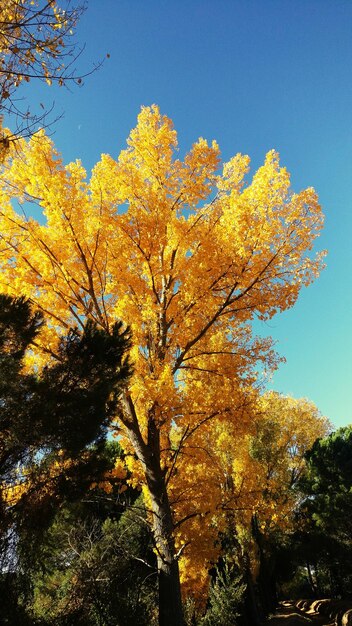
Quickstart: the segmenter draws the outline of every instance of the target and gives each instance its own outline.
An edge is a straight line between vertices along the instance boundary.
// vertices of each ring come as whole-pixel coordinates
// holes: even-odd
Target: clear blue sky
[[[273,388],[296,397],[309,397],[337,426],[352,422],[351,392],[352,388],[352,334],[351,325],[352,295],[352,199],[352,0],[89,0],[87,11],[78,27],[78,40],[87,45],[79,63],[83,70],[109,53],[110,57],[99,71],[86,79],[83,86],[72,91],[27,87],[30,98],[43,101],[55,100],[57,113],[66,112],[55,128],[54,140],[67,161],[80,157],[89,170],[104,151],[117,156],[135,122],[140,106],[155,103],[173,120],[179,135],[181,155],[200,136],[218,141],[225,161],[238,151],[251,155],[253,169],[259,166],[268,150],[275,147],[280,153],[282,162],[292,174],[292,186],[297,191],[307,186],[314,186],[318,192],[326,217],[326,228],[317,246],[329,249],[327,268],[315,284],[304,291],[294,309],[273,319],[263,330],[278,341],[277,350],[288,359],[275,376]]]

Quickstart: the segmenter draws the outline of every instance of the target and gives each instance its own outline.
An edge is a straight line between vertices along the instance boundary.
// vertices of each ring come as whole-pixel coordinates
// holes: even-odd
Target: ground
[[[333,626],[335,622],[326,617],[316,615],[311,611],[304,613],[299,610],[291,603],[287,601],[281,603],[279,608],[276,614],[268,619],[265,626],[300,626],[312,624],[318,626]]]

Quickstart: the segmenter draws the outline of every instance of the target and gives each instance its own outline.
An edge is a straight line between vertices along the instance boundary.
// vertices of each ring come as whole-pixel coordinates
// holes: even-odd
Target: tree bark
[[[178,562],[172,558],[167,562],[163,554],[163,558],[158,559],[158,580],[159,602],[159,626],[184,626],[184,621],[181,596],[179,573]]]
[[[262,626],[262,622],[258,606],[258,602],[252,575],[250,564],[250,559],[248,553],[241,554],[241,568],[244,574],[244,581],[247,586],[247,592],[245,605],[246,613],[250,626]]]
[[[159,446],[159,432],[151,420],[148,434],[149,448],[152,452],[146,471],[147,483],[151,499],[153,519],[153,534],[157,552],[158,578],[159,604],[159,626],[184,626],[178,561],[175,553],[174,530],[174,523],[165,481],[165,474],[160,467]]]
[[[272,554],[267,554],[264,538],[259,528],[256,513],[252,517],[252,536],[258,548],[259,556],[259,572],[257,581],[258,583],[262,609],[266,615],[273,611],[276,607],[277,603],[277,598],[276,581],[274,573],[275,571],[275,556]]]
[[[313,597],[316,598],[318,597],[317,588],[313,578],[311,566],[308,560],[306,564],[307,570],[309,583],[312,591]]]
[[[123,422],[127,429],[136,454],[142,465],[144,470],[152,508],[152,530],[157,556],[159,604],[159,626],[185,626],[182,603],[178,560],[175,553],[174,530],[174,521],[167,491],[166,474],[161,467],[160,444],[160,434],[153,410],[150,410],[148,417],[148,424],[147,443],[143,438],[139,428],[137,416],[130,396],[126,393],[121,400],[123,411]]]

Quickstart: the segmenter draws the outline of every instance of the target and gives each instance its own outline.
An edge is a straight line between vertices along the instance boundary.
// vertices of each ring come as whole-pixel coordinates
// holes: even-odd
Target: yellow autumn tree
[[[299,502],[300,494],[293,489],[300,477],[305,466],[305,454],[317,439],[326,436],[330,428],[329,420],[323,416],[312,402],[304,398],[298,399],[271,391],[260,396],[253,412],[253,421],[250,429],[239,440],[235,448],[230,444],[236,435],[231,424],[226,424],[226,428],[216,427],[214,434],[214,449],[222,472],[218,475],[226,478],[219,479],[223,483],[230,480],[233,489],[228,494],[227,504],[235,511],[237,507],[241,512],[236,523],[245,529],[249,527],[253,514],[258,516],[261,531],[265,533],[279,526],[288,530],[292,525],[294,511]]]
[[[295,512],[299,503],[300,495],[294,488],[305,466],[305,454],[311,447],[316,439],[326,435],[330,426],[329,421],[321,415],[316,406],[306,399],[296,399],[273,392],[259,394],[252,388],[250,399],[242,415],[242,420],[212,421],[208,427],[193,437],[191,454],[180,459],[178,470],[184,464],[188,465],[188,471],[184,471],[183,490],[191,494],[194,517],[188,520],[182,530],[182,537],[177,533],[175,542],[190,541],[186,559],[181,560],[181,578],[184,590],[201,605],[206,601],[208,582],[207,571],[216,561],[220,548],[219,536],[226,536],[226,543],[233,546],[235,560],[245,576],[256,577],[260,564],[257,545],[253,530],[255,525],[257,535],[265,542],[276,532],[291,532],[295,523]],[[216,505],[216,512],[213,507],[203,508],[201,520],[196,513],[199,508],[198,498],[204,497],[205,489],[197,486],[206,483],[206,493],[211,493]],[[183,501],[184,515],[193,513],[188,502]]]
[[[215,425],[213,436],[214,446],[214,456],[217,460],[217,482],[223,494],[219,515],[225,517],[225,532],[231,539],[235,559],[242,570],[250,588],[255,579],[261,594],[261,602],[267,611],[272,610],[270,603],[275,597],[275,582],[273,576],[275,555],[272,549],[273,537],[277,541],[294,530],[296,523],[296,514],[302,495],[296,487],[306,464],[305,454],[317,439],[326,436],[331,426],[327,418],[321,415],[316,406],[307,399],[297,399],[271,391],[260,395],[253,413],[253,419],[251,427],[244,436],[239,438],[232,424]],[[254,596],[251,600],[256,603]]]
[[[280,166],[278,154],[271,150],[250,183],[245,183],[250,157],[238,154],[220,168],[219,145],[199,139],[182,161],[177,156],[177,136],[171,121],[154,106],[143,108],[126,147],[117,159],[105,154],[94,168],[89,183],[80,160],[65,166],[50,139],[41,134],[22,146],[3,172],[0,187],[1,224],[1,290],[10,293],[23,293],[51,322],[42,333],[39,347],[43,360],[56,350],[57,332],[90,318],[108,330],[117,318],[130,325],[133,335],[134,378],[122,397],[115,427],[121,438],[135,482],[142,486],[149,511],[159,570],[160,624],[170,626],[183,624],[178,564],[190,559],[192,542],[212,532],[220,492],[207,475],[212,447],[210,424],[232,423],[242,435],[249,428],[258,372],[277,364],[270,339],[252,338],[251,323],[256,316],[264,320],[294,305],[302,286],[308,286],[322,268],[322,255],[313,256],[310,252],[324,220],[313,188],[292,193],[288,171]],[[26,216],[30,202],[43,211],[45,223]]]

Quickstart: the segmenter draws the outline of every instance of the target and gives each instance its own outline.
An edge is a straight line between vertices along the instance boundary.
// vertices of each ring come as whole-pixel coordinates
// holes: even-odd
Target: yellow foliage
[[[127,470],[126,465],[121,458],[117,458],[114,468],[108,471],[106,471],[102,479],[98,483],[94,482],[90,485],[90,489],[99,488],[106,492],[108,494],[113,492],[114,486],[119,485],[118,489],[119,493],[123,493],[127,488],[126,482],[127,474]]]
[[[251,427],[243,437],[236,437],[236,431],[228,424],[216,429],[214,433],[214,453],[218,459],[224,475],[229,479],[223,482],[224,490],[227,494],[227,507],[231,514],[238,536],[242,535],[244,543],[249,540],[245,530],[250,528],[252,517],[256,516],[259,522],[263,535],[277,528],[288,530],[292,527],[295,508],[299,501],[299,492],[293,489],[303,471],[305,464],[304,453],[310,449],[317,438],[326,436],[331,426],[328,420],[320,414],[315,405],[306,399],[296,399],[273,392],[267,392],[258,399]],[[230,443],[231,438],[236,440],[236,445]]]
[[[1,500],[9,506],[15,506],[24,497],[29,495],[34,491],[36,499],[41,499],[47,495],[55,492],[55,480],[65,471],[75,466],[78,462],[69,458],[64,458],[62,451],[58,451],[57,457],[51,462],[50,466],[41,472],[37,472],[35,478],[35,484],[33,484],[32,477],[33,468],[29,468],[19,467],[17,471],[8,482],[4,481],[1,485],[0,489],[1,495]]]
[[[132,327],[134,375],[117,422],[132,484],[142,486],[154,516],[157,499],[151,488],[156,475],[169,499],[176,545],[185,589],[207,578],[207,568],[218,552],[213,542],[226,521],[222,505],[231,476],[240,498],[241,486],[238,450],[246,449],[254,427],[253,414],[261,371],[271,371],[278,363],[270,339],[252,338],[251,323],[255,315],[265,319],[294,305],[302,286],[311,283],[322,267],[322,255],[309,252],[324,222],[315,192],[311,188],[295,194],[291,191],[288,171],[280,166],[277,152],[270,152],[250,183],[244,180],[249,168],[249,157],[237,155],[220,169],[219,145],[199,139],[182,161],[175,157],[178,138],[171,121],[155,106],[142,108],[137,124],[118,160],[103,154],[88,182],[80,161],[64,166],[50,139],[42,133],[19,145],[0,180],[1,289],[7,293],[24,294],[44,313],[49,322],[41,338],[42,362],[54,351],[58,333],[72,325],[81,326],[89,317],[108,330],[117,317]],[[12,201],[42,207],[45,224],[24,217],[12,207]],[[253,484],[247,506],[249,513],[264,502]],[[244,467],[246,486],[257,477],[248,478]]]

